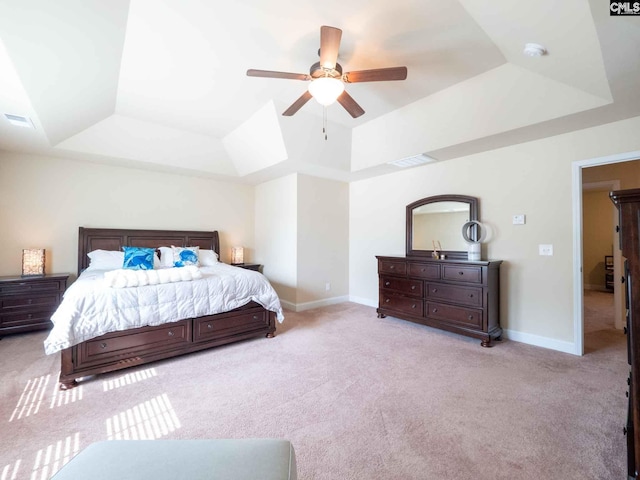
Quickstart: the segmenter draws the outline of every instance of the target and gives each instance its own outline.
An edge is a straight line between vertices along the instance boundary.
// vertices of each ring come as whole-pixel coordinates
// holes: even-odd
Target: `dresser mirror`
[[[467,245],[463,239],[462,232],[463,225],[470,221],[480,221],[479,217],[478,198],[460,195],[439,195],[421,199],[406,206],[406,256],[432,256],[435,249],[441,255],[448,259],[467,260]],[[475,226],[471,226],[469,233],[470,239],[477,239],[478,233]]]

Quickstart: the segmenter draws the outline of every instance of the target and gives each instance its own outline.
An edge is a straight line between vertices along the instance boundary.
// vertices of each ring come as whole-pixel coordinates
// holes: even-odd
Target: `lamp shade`
[[[43,276],[45,273],[45,249],[23,249],[22,254],[22,276],[32,276],[36,275]]]
[[[337,98],[341,95],[344,90],[344,84],[340,79],[329,77],[321,77],[313,80],[308,86],[308,90],[311,94],[321,105],[326,106],[330,105],[335,102]]]
[[[243,247],[232,247],[232,251],[231,262],[233,264],[243,264],[244,262],[244,251]]]

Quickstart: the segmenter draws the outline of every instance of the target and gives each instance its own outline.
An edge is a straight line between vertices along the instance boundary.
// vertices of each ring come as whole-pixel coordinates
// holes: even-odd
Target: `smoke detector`
[[[534,43],[527,43],[523,51],[524,54],[531,57],[539,57],[543,55],[547,52],[544,46]]]

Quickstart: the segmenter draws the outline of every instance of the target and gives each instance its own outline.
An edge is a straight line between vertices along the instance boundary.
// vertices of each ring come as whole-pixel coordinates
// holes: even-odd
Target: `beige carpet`
[[[625,478],[625,440],[622,434],[626,409],[624,393],[627,371],[624,335],[611,329],[588,333],[592,353],[579,357],[507,341],[486,350],[477,341],[392,318],[378,319],[373,308],[348,303],[300,313],[289,312],[275,339],[261,338],[131,370],[93,378],[67,393],[55,389],[59,358],[42,354],[43,332],[7,337],[0,342],[0,479],[46,479],[74,454],[94,441],[111,438],[152,438],[156,439],[277,437],[290,439],[296,449],[300,479],[617,479]]]

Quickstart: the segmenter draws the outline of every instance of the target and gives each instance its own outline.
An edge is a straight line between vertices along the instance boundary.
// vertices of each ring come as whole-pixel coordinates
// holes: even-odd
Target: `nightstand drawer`
[[[33,324],[38,324],[50,322],[50,318],[55,310],[55,307],[47,308],[45,307],[44,309],[40,308],[27,311],[22,311],[19,313],[12,313],[0,315],[0,328],[11,328]]]
[[[64,283],[60,281],[49,281],[33,280],[31,281],[21,281],[2,284],[0,282],[0,296],[19,294],[22,295],[27,295],[45,292],[49,292],[64,291]]]
[[[56,307],[59,303],[59,294],[55,293],[53,294],[39,295],[35,295],[28,297],[24,296],[6,297],[0,299],[0,308],[4,310],[43,307],[49,306]]]

